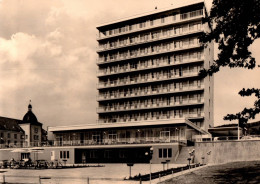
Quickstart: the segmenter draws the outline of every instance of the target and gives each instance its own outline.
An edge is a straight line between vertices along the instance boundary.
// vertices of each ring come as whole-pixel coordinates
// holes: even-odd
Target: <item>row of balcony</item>
[[[119,66],[119,65],[110,69],[110,68],[103,69],[98,71],[98,76],[105,76],[109,75],[118,74],[129,72],[141,71],[144,70],[157,68],[171,66],[182,64],[190,63],[194,62],[203,61],[204,59],[204,57],[200,55],[200,57],[188,58],[190,57],[183,57],[182,59],[176,60],[171,59],[170,61],[168,60],[160,60],[157,62],[152,63],[151,61],[149,62],[140,62],[133,67],[128,63],[127,65],[123,66]]]
[[[98,122],[99,124],[106,123],[130,123],[137,122],[150,121],[167,120],[173,119],[190,118],[202,118],[204,117],[204,113],[202,112],[198,113],[187,113],[171,115],[167,115],[151,116],[146,116],[142,115],[135,117],[129,117],[131,116],[126,117],[110,118],[99,119]]]
[[[182,42],[171,43],[165,44],[162,46],[159,45],[155,46],[151,46],[144,48],[135,49],[133,52],[129,50],[127,52],[119,53],[119,52],[108,57],[99,57],[98,61],[97,59],[97,64],[102,64],[107,63],[120,61],[130,59],[156,55],[170,52],[179,51],[193,48],[197,48],[201,47],[201,45],[198,41],[197,38],[195,42],[195,43],[185,42],[185,44],[182,44]]]
[[[107,93],[99,95],[97,99],[100,101],[103,100],[108,100],[117,99],[138,97],[154,95],[167,94],[172,93],[183,92],[191,90],[197,90],[204,89],[204,85],[184,85],[182,86],[177,88],[163,87],[153,88],[149,88],[146,90],[136,90],[135,92],[128,90],[130,91],[121,92]]]
[[[194,71],[184,70],[175,74],[171,73],[165,73],[162,75],[159,74],[159,75],[153,77],[150,75],[139,75],[138,77],[134,77],[130,78],[129,76],[125,78],[118,78],[117,80],[113,80],[104,82],[99,82],[98,87],[99,89],[103,88],[116,87],[128,85],[138,84],[152,82],[162,81],[166,80],[183,78],[188,77],[198,76],[199,71]]]
[[[204,102],[204,99],[198,98],[187,98],[189,99],[185,99],[177,101],[172,100],[166,101],[158,101],[155,103],[149,102],[151,103],[141,103],[141,102],[134,104],[126,103],[123,105],[116,104],[99,107],[97,110],[98,113],[102,113],[113,112],[121,111],[138,110],[146,109],[163,108],[177,106],[182,106],[191,105],[200,104]]]
[[[152,20],[149,20],[130,25],[127,25],[122,27],[109,30],[105,31],[100,31],[99,33],[98,40],[100,40],[131,33],[156,28],[173,24],[178,24],[184,22],[191,21],[195,19],[202,18],[203,16],[203,9],[201,9],[199,10],[193,11],[181,14],[178,14],[162,17]]]
[[[170,29],[157,31],[153,33],[152,32],[129,37],[122,39],[118,39],[115,41],[111,41],[104,44],[99,43],[99,48],[96,52],[112,51],[111,50],[133,46],[145,43],[150,43],[159,40],[166,40],[166,39],[179,37],[185,35],[189,35],[201,32],[204,30],[201,27],[201,23],[200,23],[195,27],[193,23],[192,25],[194,26],[189,26],[189,24],[185,27],[178,28],[174,29]]]
[[[160,143],[181,142],[186,143],[186,141],[185,137],[179,136],[169,136],[167,137],[143,137],[127,138],[123,138],[103,139],[99,138],[101,139],[84,140],[60,141],[58,140],[53,142],[53,146],[79,146],[98,145],[112,145],[119,144],[117,145],[124,144],[143,144]]]

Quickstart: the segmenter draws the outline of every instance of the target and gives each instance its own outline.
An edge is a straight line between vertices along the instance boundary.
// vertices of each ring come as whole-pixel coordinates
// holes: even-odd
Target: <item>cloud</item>
[[[1,24],[0,29],[0,84],[1,88],[0,99],[0,116],[4,116],[21,119],[26,112],[28,103],[31,98],[33,109],[39,120],[47,126],[64,125],[91,123],[95,123],[97,118],[96,109],[97,105],[96,98],[97,93],[96,86],[97,81],[96,74],[97,67],[95,62],[97,57],[96,50],[97,44],[96,37],[97,33],[96,26],[102,23],[154,10],[155,6],[159,8],[163,8],[177,2],[178,1],[167,0],[163,1],[159,0],[152,1],[148,0],[131,1],[113,0],[81,1],[83,0],[41,0],[37,1],[33,0],[22,1],[18,0],[4,0],[0,2],[0,20]],[[251,101],[243,99],[237,95],[238,90],[244,86],[258,86],[257,79],[259,82],[258,70],[248,73],[243,70],[233,70],[225,69],[215,75],[215,118],[217,123],[222,121],[223,115],[232,111],[236,112],[241,110],[244,105],[250,105]],[[259,48],[259,42],[251,48],[254,51]],[[259,61],[259,53],[253,51]],[[208,5],[212,1],[205,1]]]

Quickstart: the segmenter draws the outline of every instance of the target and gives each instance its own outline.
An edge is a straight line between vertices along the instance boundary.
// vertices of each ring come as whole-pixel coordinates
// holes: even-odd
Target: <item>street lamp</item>
[[[190,164],[191,158],[189,158],[187,159],[189,164],[188,163],[189,166],[189,170],[190,168]]]
[[[150,148],[150,155],[149,161],[150,169],[150,184],[151,184],[152,177],[151,176],[152,172],[151,174],[151,166],[152,162],[151,162],[153,154],[153,147]],[[145,155],[148,156],[149,154],[148,152],[145,152]]]
[[[204,161],[205,157],[203,156],[201,157],[202,161],[202,165],[204,165]]]
[[[135,164],[131,163],[127,163],[127,166],[129,166],[129,170],[130,174],[128,175],[130,175],[129,178],[131,178],[131,167]]]

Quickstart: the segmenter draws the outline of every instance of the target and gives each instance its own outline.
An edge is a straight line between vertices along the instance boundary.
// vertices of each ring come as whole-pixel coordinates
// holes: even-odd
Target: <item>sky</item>
[[[30,99],[33,107],[33,111],[40,122],[47,126],[57,126],[83,124],[92,124],[96,123],[97,117],[96,111],[97,105],[96,98],[97,94],[96,85],[98,81],[96,75],[97,68],[96,64],[97,34],[96,26],[108,22],[122,18],[154,10],[156,6],[158,9],[168,7],[179,2],[178,0],[92,0],[28,0],[24,1],[20,0],[0,0],[0,116],[22,119],[27,110]],[[255,97],[239,97],[238,92],[241,88],[256,87],[260,88],[260,82],[259,68],[253,70],[224,68],[215,75],[214,104],[214,120],[215,125],[226,124],[231,122],[223,121],[223,116],[229,113],[235,113],[240,111],[245,107],[252,107]],[[260,64],[260,52],[257,52],[260,47],[260,40],[257,40],[250,48],[258,64]],[[205,0],[207,8],[211,7],[211,0]],[[258,115],[256,120],[260,119]]]

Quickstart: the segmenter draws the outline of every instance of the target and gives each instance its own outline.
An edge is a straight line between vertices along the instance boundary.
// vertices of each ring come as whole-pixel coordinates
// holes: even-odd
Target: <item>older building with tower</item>
[[[0,117],[0,134],[1,138],[0,145],[2,148],[15,147],[24,147],[37,146],[41,146],[45,140],[46,143],[47,139],[47,132],[43,129],[42,124],[43,123],[38,122],[37,118],[33,112],[32,111],[32,106],[30,103],[28,106],[28,111],[24,116],[22,120],[4,117]]]

